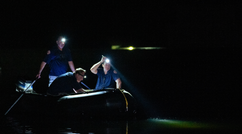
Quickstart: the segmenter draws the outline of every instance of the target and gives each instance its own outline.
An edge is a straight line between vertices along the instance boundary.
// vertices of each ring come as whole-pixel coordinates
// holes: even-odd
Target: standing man
[[[113,88],[120,89],[121,87],[121,80],[118,75],[116,71],[112,69],[110,63],[105,61],[107,58],[104,56],[102,56],[101,60],[95,64],[90,68],[90,71],[98,76],[98,79],[96,85],[95,90],[99,90],[107,88]],[[102,68],[99,68],[99,67],[102,63]]]
[[[47,64],[48,64],[50,68],[49,77],[49,87],[51,84],[58,76],[67,72],[68,66],[68,64],[72,72],[76,72],[75,71],[74,63],[73,63],[71,54],[69,49],[65,47],[65,41],[66,41],[64,37],[60,36],[56,41],[57,45],[52,48],[51,50],[48,50],[46,57],[45,57],[40,66],[40,69],[36,77],[39,78],[41,77],[41,73],[46,65]]]
[[[75,72],[68,72],[57,77],[50,86],[47,92],[48,94],[57,96],[60,95],[65,95],[77,93],[85,93],[85,90],[81,87],[80,83],[84,78],[86,70],[85,72],[85,70],[81,68],[77,68]]]

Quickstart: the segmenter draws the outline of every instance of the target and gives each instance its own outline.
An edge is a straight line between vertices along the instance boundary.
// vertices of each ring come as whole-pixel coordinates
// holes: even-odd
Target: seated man
[[[79,83],[83,80],[84,76],[86,71],[85,70],[81,68],[77,68],[74,73],[70,72],[65,73],[56,78],[50,86],[47,92],[47,94],[54,95],[64,95],[76,93],[85,93],[85,91],[81,86]]]
[[[106,62],[105,63],[106,57],[102,56],[101,60],[92,66],[90,70],[92,73],[97,75],[98,77],[97,83],[95,89],[95,90],[99,90],[103,89],[112,88],[120,89],[121,87],[121,81],[116,71],[112,69],[110,63]],[[100,64],[101,65],[101,63],[103,68],[99,68]],[[115,84],[116,82],[116,86]]]

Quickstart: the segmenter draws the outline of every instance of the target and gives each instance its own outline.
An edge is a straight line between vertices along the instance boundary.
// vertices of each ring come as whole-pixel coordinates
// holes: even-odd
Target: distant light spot
[[[134,50],[134,48],[135,47],[132,46],[128,47],[128,50]]]

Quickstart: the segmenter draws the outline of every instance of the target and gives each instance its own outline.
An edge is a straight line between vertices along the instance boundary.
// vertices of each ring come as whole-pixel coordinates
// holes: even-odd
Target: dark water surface
[[[39,134],[46,133],[66,134],[78,133],[91,134],[128,134],[126,133],[135,134],[139,134],[162,133],[184,133],[182,132],[191,133],[205,133],[212,132],[216,133],[227,132],[229,133],[234,132],[239,132],[241,129],[241,124],[233,122],[224,122],[204,121],[168,119],[164,119],[152,118],[144,120],[83,120],[76,118],[76,119],[54,120],[50,117],[46,118],[46,117],[28,119],[27,117],[21,119],[8,116],[4,120],[1,132],[12,134],[14,133],[19,134],[25,133],[28,134]]]
[[[34,117],[29,119],[28,116],[20,118],[13,115],[4,116],[5,111],[14,103],[8,99],[15,90],[15,83],[20,78],[30,80],[34,80],[46,50],[23,49],[15,50],[0,50],[1,61],[0,62],[1,72],[0,76],[1,82],[1,119],[3,130],[12,133],[111,133],[157,133],[192,132],[200,133],[211,131],[215,132],[228,131],[239,131],[241,127],[241,115],[242,111],[241,90],[242,66],[241,61],[241,49],[237,48],[207,48],[177,49],[170,49],[146,51],[142,50],[132,51],[90,50],[80,50],[72,49],[73,60],[76,67],[81,67],[87,70],[87,78],[83,82],[91,88],[94,88],[96,81],[96,76],[90,73],[89,69],[92,65],[100,60],[102,54],[110,57],[113,65],[119,73],[122,80],[122,87],[131,93],[137,100],[139,107],[138,118],[133,120],[83,120],[78,118],[69,120],[67,119],[53,119],[50,117]],[[43,72],[41,79],[37,80],[34,86],[34,90],[39,93],[45,93],[45,88],[47,85],[48,67]]]

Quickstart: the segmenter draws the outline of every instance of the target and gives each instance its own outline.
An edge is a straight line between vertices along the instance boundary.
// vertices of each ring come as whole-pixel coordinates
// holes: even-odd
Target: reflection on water
[[[231,132],[232,131],[239,131],[240,127],[240,124],[222,123],[208,122],[188,121],[165,119],[161,119],[155,118],[157,119],[133,120],[99,120],[95,119],[95,120],[89,119],[91,120],[69,119],[53,119],[50,117],[43,117],[28,119],[27,118],[5,117],[5,121],[4,130],[5,133],[15,133],[19,134],[23,133],[28,134],[44,134],[42,133],[49,134],[47,133],[56,134],[73,134],[77,133],[92,134],[147,134],[159,133],[184,132],[206,132],[211,131],[216,132],[227,131]]]

